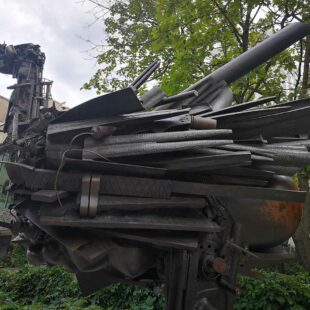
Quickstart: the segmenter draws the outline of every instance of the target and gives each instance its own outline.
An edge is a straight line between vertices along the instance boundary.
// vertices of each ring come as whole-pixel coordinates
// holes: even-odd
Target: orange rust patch
[[[274,226],[280,229],[284,229],[292,234],[295,232],[300,221],[302,212],[302,204],[298,203],[278,201],[266,201],[262,209],[261,208],[262,214],[266,220],[273,223]]]

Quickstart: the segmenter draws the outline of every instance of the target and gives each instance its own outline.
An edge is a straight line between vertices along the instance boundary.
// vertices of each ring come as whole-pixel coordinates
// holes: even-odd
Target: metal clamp
[[[83,217],[88,217],[93,218],[96,216],[97,212],[99,195],[100,183],[100,177],[98,176],[83,176],[82,179],[82,185],[80,203],[80,216]]]

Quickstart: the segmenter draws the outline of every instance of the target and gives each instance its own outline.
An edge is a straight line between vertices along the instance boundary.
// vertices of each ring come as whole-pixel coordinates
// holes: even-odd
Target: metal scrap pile
[[[158,220],[157,211],[146,222],[142,211],[125,220],[122,215],[111,219],[110,211],[120,209],[144,209],[149,215],[149,208],[178,207],[181,200],[174,195],[189,195],[182,202],[183,208],[188,206],[187,217],[200,212],[192,207],[194,197],[210,195],[249,198],[279,199],[286,201],[304,201],[304,193],[270,189],[274,175],[292,175],[299,169],[310,163],[310,154],[307,148],[310,144],[309,140],[297,136],[310,131],[308,119],[310,111],[308,99],[258,109],[254,108],[274,100],[273,96],[259,100],[217,110],[213,110],[204,104],[204,112],[194,112],[190,104],[184,109],[159,110],[165,100],[161,100],[156,111],[144,111],[143,105],[148,103],[139,100],[132,88],[129,88],[91,100],[65,113],[50,124],[47,133],[47,160],[57,172],[58,167],[69,173],[86,171],[90,174],[105,175],[105,185],[99,184],[98,206],[89,206],[98,210],[89,210],[93,217],[99,211],[100,215],[100,226],[122,223],[118,227],[129,228],[146,228],[150,225],[159,229],[203,230],[205,219],[201,218],[202,226],[194,228],[191,224],[178,226],[178,218],[166,224]],[[80,190],[80,182],[63,182],[60,173],[56,190],[69,191]],[[197,198],[198,210],[202,207],[201,198]],[[80,214],[88,216],[83,204]],[[294,120],[293,124],[287,124],[290,119]],[[143,203],[142,197],[149,199]],[[142,177],[147,179],[137,179],[133,177]],[[46,189],[55,189],[46,185]],[[64,225],[71,225],[66,220]],[[105,197],[100,194],[113,195]],[[81,201],[85,198],[82,192]],[[86,221],[80,218],[81,223]],[[86,196],[91,195],[86,191]],[[77,225],[76,219],[73,225]]]
[[[299,192],[285,176],[289,176],[310,163],[310,98],[282,104],[274,104],[275,97],[263,98],[233,106],[233,95],[228,85],[309,33],[309,25],[299,23],[291,25],[177,95],[169,97],[156,86],[139,98],[138,89],[160,65],[156,62],[150,65],[128,88],[95,98],[65,112],[46,111],[40,115],[41,121],[21,136],[14,162],[5,163],[12,185],[13,206],[19,217],[11,229],[18,234],[14,241],[28,245],[28,259],[35,263],[65,264],[76,274],[82,290],[87,294],[116,281],[162,281],[166,283],[167,309],[191,309],[194,304],[206,302],[222,309],[231,309],[236,288],[236,276],[243,256],[258,258],[260,252],[277,257],[270,249],[282,243],[294,233],[300,220],[301,204],[305,199],[306,192]]]

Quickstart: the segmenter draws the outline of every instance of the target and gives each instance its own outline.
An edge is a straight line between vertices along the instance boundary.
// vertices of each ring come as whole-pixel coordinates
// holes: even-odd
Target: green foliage
[[[97,310],[101,309],[112,310],[116,309],[141,310],[164,309],[164,303],[163,297],[146,288],[129,286],[122,284],[116,284],[101,290],[92,295],[85,297],[82,296],[74,275],[62,267],[35,267],[26,263],[25,250],[20,246],[13,246],[8,256],[0,260],[0,309],[10,310],[21,309],[79,309],[88,309]]]
[[[10,267],[0,268],[0,310],[19,310],[56,309],[69,310],[73,309],[110,310],[164,310],[164,300],[163,296],[143,287],[135,287],[122,284],[116,284],[101,290],[92,295],[86,297],[82,296],[74,276],[62,267],[34,267],[24,263],[25,254],[21,247],[15,245],[10,253]],[[241,291],[236,300],[235,309],[286,309],[292,309],[296,310],[309,309],[310,291],[310,273],[305,271],[298,263],[294,262],[280,267],[275,267],[260,272],[262,276],[260,280],[244,277],[239,278]]]
[[[226,1],[220,0],[207,1],[203,0],[190,1],[186,0],[173,1],[167,0],[132,0],[122,1],[114,0],[108,9],[108,14],[104,15],[105,45],[102,53],[97,56],[97,62],[102,66],[88,83],[85,83],[84,88],[96,88],[98,93],[110,91],[127,85],[150,63],[155,59],[159,59],[162,64],[157,79],[167,94],[173,94],[178,92],[242,53],[294,19],[304,17],[309,4],[306,0],[283,1],[275,1],[271,5],[269,1],[253,0],[249,1],[239,0]],[[296,85],[290,85],[287,92],[287,77],[296,71],[296,62],[300,61],[300,52],[297,44],[261,66],[232,85],[237,102],[253,99],[254,94],[283,96],[287,94],[294,97],[298,90]]]
[[[44,307],[48,305],[49,309],[86,309],[115,309],[142,310],[163,309],[163,296],[156,294],[146,288],[136,288],[131,286],[116,284],[99,291],[94,294],[83,298],[76,282],[71,273],[61,267],[37,267],[27,266],[14,270],[0,270],[0,297],[3,304],[12,305],[13,309],[17,309],[16,306],[23,307],[30,306],[35,310],[37,306]]]
[[[264,280],[257,280],[245,277],[240,277],[241,287],[241,293],[236,300],[235,309],[241,310],[245,309],[249,310],[253,309],[257,310],[261,309],[264,310],[285,309],[304,310],[309,309],[310,293],[310,273],[304,272],[298,272],[293,275],[280,274],[275,272],[271,272],[261,271]]]
[[[1,257],[0,258],[0,268],[9,268],[22,267],[28,264],[26,256],[26,251],[23,247],[19,245],[15,245],[15,246],[10,247],[8,255]]]
[[[164,309],[164,300],[162,296],[154,293],[148,289],[143,287],[135,287],[122,284],[116,284],[107,289],[102,290],[98,292],[91,296],[89,300],[94,304],[98,304],[108,309],[117,309],[140,310],[149,310]]]

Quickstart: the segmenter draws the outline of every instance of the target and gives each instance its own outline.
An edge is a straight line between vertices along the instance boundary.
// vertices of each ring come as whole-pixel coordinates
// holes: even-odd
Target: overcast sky
[[[91,7],[79,0],[0,0],[1,23],[0,24],[0,43],[12,44],[31,43],[37,44],[41,46],[41,50],[46,54],[46,59],[44,71],[44,77],[54,81],[52,89],[53,98],[61,102],[66,101],[67,105],[71,107],[95,96],[95,91],[79,90],[84,82],[88,81],[91,76],[96,70],[96,64],[94,59],[90,60],[90,56],[85,51],[90,50],[90,44],[81,39],[81,37],[97,42],[103,41],[103,37],[102,24],[96,23],[90,27],[87,26],[92,23],[93,19],[91,14],[87,14]],[[8,76],[0,74],[0,94],[6,97],[10,97],[10,91],[5,88],[16,82]]]

